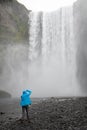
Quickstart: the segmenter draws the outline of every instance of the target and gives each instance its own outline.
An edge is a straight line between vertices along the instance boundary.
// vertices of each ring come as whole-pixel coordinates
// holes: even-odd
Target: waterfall
[[[63,7],[56,11],[46,13],[42,12],[30,12],[29,17],[29,65],[29,74],[30,84],[33,89],[33,90],[37,92],[36,90],[40,91],[40,93],[39,92],[35,95],[45,96],[60,96],[64,95],[68,96],[73,95],[78,95],[79,88],[78,87],[76,80],[76,46],[74,41],[73,22],[73,7]]]
[[[39,52],[41,52],[41,48],[42,36],[42,12],[36,13],[38,12],[33,13],[31,12],[29,16],[29,21],[30,19],[29,24],[29,60],[34,60],[39,57],[41,53]]]

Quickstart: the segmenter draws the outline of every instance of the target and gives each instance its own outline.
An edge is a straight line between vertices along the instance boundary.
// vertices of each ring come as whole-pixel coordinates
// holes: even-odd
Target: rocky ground
[[[20,120],[21,114],[21,108],[19,105],[19,100],[12,100],[6,103],[4,102],[0,102],[0,130],[87,130],[87,99],[86,97],[76,98],[75,97],[71,98],[56,98],[52,97],[54,98],[49,98],[45,100],[42,99],[37,101],[33,101],[33,103],[30,107],[30,113],[29,111],[30,117],[30,123],[26,120],[22,121]]]

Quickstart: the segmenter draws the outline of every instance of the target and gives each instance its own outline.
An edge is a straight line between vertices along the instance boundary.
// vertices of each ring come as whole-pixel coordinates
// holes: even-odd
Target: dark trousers
[[[26,106],[22,106],[22,118],[24,119],[26,116],[28,120],[29,118],[29,106],[28,105]]]

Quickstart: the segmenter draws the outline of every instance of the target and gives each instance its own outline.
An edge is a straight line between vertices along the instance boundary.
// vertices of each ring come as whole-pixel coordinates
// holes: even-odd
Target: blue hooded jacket
[[[30,97],[30,96],[32,92],[29,90],[25,90],[27,91],[23,91],[23,93],[21,97],[21,100],[20,105],[23,106],[29,105],[32,104]]]

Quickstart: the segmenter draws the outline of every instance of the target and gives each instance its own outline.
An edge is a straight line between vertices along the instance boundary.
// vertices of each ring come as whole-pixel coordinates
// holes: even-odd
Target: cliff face
[[[20,4],[15,0],[1,0],[0,3],[0,42],[6,43],[9,42],[7,43],[18,42],[16,43],[23,41],[23,40],[28,41],[28,11],[24,6]]]
[[[22,87],[25,86],[26,88],[27,84],[28,76],[28,15],[29,11],[22,5],[20,4],[15,0],[0,0],[0,90],[5,90],[10,93],[12,93],[12,96],[18,96],[18,95],[21,91]]]
[[[77,47],[77,73],[78,81],[82,89],[82,90],[86,92],[87,88],[87,0],[77,0],[77,1],[74,6],[74,14],[75,22],[74,20],[75,24],[75,36]]]

